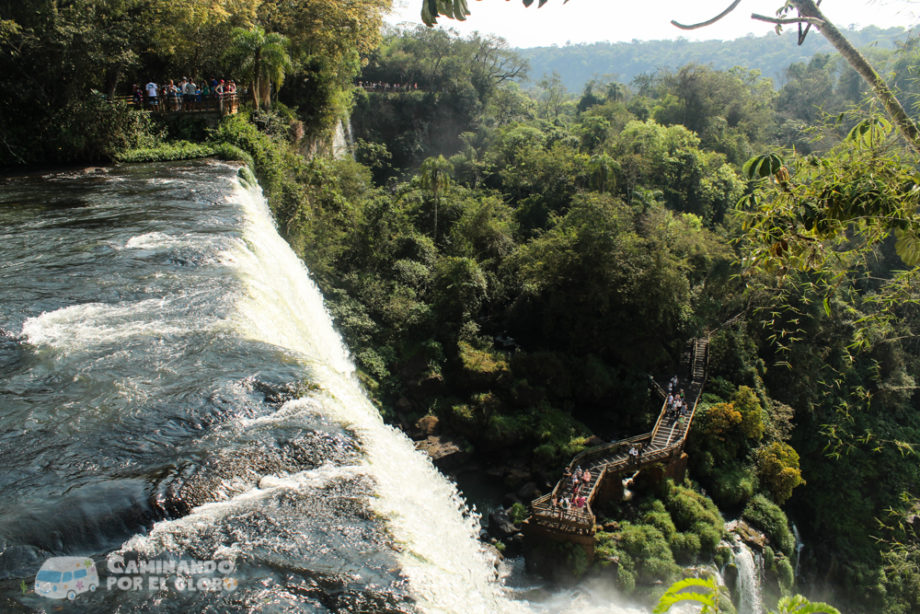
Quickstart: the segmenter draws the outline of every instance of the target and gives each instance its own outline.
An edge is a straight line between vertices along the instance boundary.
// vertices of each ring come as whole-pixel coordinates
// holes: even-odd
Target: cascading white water
[[[299,354],[310,371],[310,379],[321,388],[313,396],[289,402],[281,412],[319,412],[352,430],[364,446],[366,469],[377,485],[377,496],[372,505],[386,521],[396,541],[401,545],[400,563],[410,582],[412,593],[424,611],[485,612],[513,611],[521,605],[505,598],[495,579],[494,563],[476,539],[479,529],[477,519],[469,514],[454,485],[444,478],[426,457],[416,451],[410,440],[401,432],[385,424],[360,387],[353,364],[324,307],[322,296],[308,275],[306,268],[276,231],[269,211],[258,187],[237,187],[233,198],[243,205],[245,216],[244,245],[234,254],[247,294],[239,298],[237,332],[263,342],[282,347]]]
[[[793,577],[793,581],[797,581],[799,574],[799,569],[801,557],[801,552],[805,545],[801,539],[800,534],[796,525],[792,523],[792,529],[795,540],[795,554],[796,558]]]
[[[346,133],[343,123],[340,119],[336,125],[332,146],[333,156],[337,159],[343,159],[348,155],[349,151],[350,124],[349,127],[349,133]]]
[[[761,579],[762,575],[761,560],[736,533],[733,538],[734,562],[738,570],[737,587],[739,595],[739,603],[738,614],[762,614],[763,610],[761,587]]]
[[[308,433],[325,424],[318,432],[331,436],[345,428],[344,442],[357,441],[361,451],[343,462],[331,458],[302,470],[274,470],[252,480],[230,476],[211,487],[205,502],[176,517],[162,519],[135,532],[116,553],[134,552],[148,559],[164,556],[231,559],[240,563],[245,598],[261,599],[262,581],[272,585],[272,599],[289,600],[292,611],[310,611],[300,592],[287,586],[303,577],[343,578],[372,597],[380,577],[385,583],[396,577],[394,599],[401,599],[406,589],[419,611],[470,613],[557,612],[643,614],[646,609],[622,605],[610,581],[600,581],[569,591],[548,592],[520,571],[515,581],[499,576],[494,559],[480,542],[478,517],[470,513],[457,490],[400,430],[387,426],[363,392],[347,349],[334,329],[320,293],[302,263],[278,233],[258,185],[233,179],[217,222],[222,231],[166,234],[149,230],[120,241],[115,248],[129,263],[138,260],[193,262],[174,275],[175,289],[161,297],[113,303],[80,303],[36,316],[23,324],[23,332],[34,344],[52,347],[60,356],[108,342],[144,346],[138,354],[150,370],[150,345],[170,345],[197,333],[209,357],[227,362],[218,371],[240,369],[231,386],[219,389],[218,403],[231,395],[239,408],[247,404],[253,380],[282,367],[309,382],[308,391],[265,412],[226,414],[227,422],[213,425],[193,447],[218,458],[236,451],[241,441],[258,441],[259,433],[270,433],[269,448],[284,432]],[[334,501],[352,497],[376,516],[369,527],[350,517],[339,519],[334,505],[327,516],[296,515],[315,497]],[[183,611],[177,594],[131,595],[106,592],[110,604],[176,602],[171,611]],[[157,398],[162,392],[145,378],[131,378],[131,400]],[[189,360],[181,369],[189,374],[189,385],[197,389],[196,377],[206,377],[193,341]],[[176,369],[172,353],[153,371]],[[203,282],[186,287],[183,282],[191,272]],[[246,367],[239,367],[240,357],[223,351],[247,353]],[[133,417],[115,408],[115,418]],[[372,554],[380,564],[363,564]],[[184,472],[175,482],[185,484]],[[293,581],[284,574],[294,569]]]

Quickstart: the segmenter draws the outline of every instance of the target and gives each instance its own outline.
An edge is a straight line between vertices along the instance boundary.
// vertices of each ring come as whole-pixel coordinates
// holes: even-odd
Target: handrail
[[[564,509],[552,505],[551,501],[559,496],[559,489],[564,487],[564,479],[558,480],[550,494],[541,496],[531,502],[531,514],[545,525],[566,531],[587,534],[593,532],[596,519],[592,506],[599,486],[609,475],[634,464],[640,468],[669,457],[682,450],[690,430],[707,376],[708,362],[708,339],[696,339],[691,348],[690,374],[691,380],[687,390],[695,398],[686,423],[680,418],[672,425],[667,442],[662,447],[645,449],[639,457],[610,459],[597,469],[598,474],[586,496],[586,504],[583,510]],[[655,425],[651,432],[585,449],[573,457],[566,469],[570,471],[577,465],[598,457],[613,456],[627,445],[648,440],[652,444],[662,425],[667,407],[665,399]],[[693,379],[698,366],[702,366],[702,380]],[[671,441],[677,428],[677,439]]]
[[[653,441],[657,434],[661,424],[664,418],[667,407],[667,399],[665,399],[662,404],[662,408],[659,412],[659,415],[651,433],[651,438]]]
[[[627,444],[635,443],[647,438],[651,438],[651,433],[645,433],[643,434],[597,446],[588,448],[577,454],[573,458],[566,467],[570,470],[582,461],[589,456],[597,456],[599,452],[604,452],[615,449]]]

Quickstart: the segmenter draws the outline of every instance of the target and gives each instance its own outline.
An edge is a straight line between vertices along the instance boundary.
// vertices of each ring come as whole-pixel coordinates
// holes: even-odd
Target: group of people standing
[[[385,91],[407,91],[418,90],[418,86],[417,82],[412,84],[408,83],[392,83],[376,81],[377,82],[370,82],[358,81],[357,86],[369,91],[374,91],[378,90]]]
[[[555,510],[561,510],[564,512],[570,509],[574,509],[579,510],[585,508],[587,504],[587,496],[592,480],[592,475],[590,470],[584,470],[578,465],[573,472],[566,468],[563,480],[563,492],[561,494],[555,494],[552,499],[552,508]]]
[[[235,80],[201,79],[199,84],[193,79],[183,77],[176,83],[171,79],[162,85],[150,80],[142,89],[138,84],[134,84],[132,97],[135,105],[140,106],[145,103],[154,108],[159,108],[162,102],[165,110],[194,110],[203,102],[210,99],[219,98],[224,95],[236,93],[237,88]]]
[[[690,408],[685,396],[684,390],[679,388],[680,383],[677,375],[674,375],[669,382],[668,387],[668,394],[665,401],[666,405],[665,417],[668,421],[668,424],[672,424],[680,418],[687,417],[690,415]]]
[[[573,472],[567,467],[562,481],[561,492],[553,494],[551,503],[553,511],[564,513],[571,509],[580,510],[586,507],[592,476],[590,470],[584,470],[578,465]],[[673,424],[677,420],[690,415],[690,407],[685,397],[684,390],[680,388],[680,381],[677,375],[673,375],[668,384],[668,388],[665,417],[669,424]],[[637,465],[643,452],[642,444],[634,443],[629,447],[628,454],[631,463]]]

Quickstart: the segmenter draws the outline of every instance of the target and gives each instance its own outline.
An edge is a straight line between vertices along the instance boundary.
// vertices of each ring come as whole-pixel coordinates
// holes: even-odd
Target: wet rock
[[[436,466],[442,470],[448,471],[456,468],[460,466],[469,459],[470,454],[464,450],[455,442],[443,436],[432,435],[421,441],[416,442],[416,449],[426,452],[432,459]]]
[[[505,540],[519,531],[504,510],[496,510],[489,514],[489,533],[499,539]]]
[[[516,494],[521,501],[531,501],[541,496],[541,493],[534,482],[528,482],[518,489]]]
[[[419,419],[415,424],[415,428],[425,437],[437,435],[439,430],[439,420],[436,416],[430,415],[426,415]]]
[[[762,551],[766,545],[767,539],[765,534],[755,529],[742,520],[737,520],[726,524],[726,530],[736,534],[740,539],[751,547]]]
[[[502,506],[505,508],[510,508],[516,503],[525,503],[514,493],[506,493],[502,499]]]
[[[208,502],[224,500],[258,485],[265,475],[282,475],[315,468],[324,463],[345,464],[353,462],[358,458],[359,450],[355,442],[343,436],[319,432],[306,432],[294,438],[272,442],[253,443],[237,449],[228,449],[204,456],[196,462],[191,461],[160,476],[150,499],[150,504],[160,517],[177,518],[188,514],[193,508]]]

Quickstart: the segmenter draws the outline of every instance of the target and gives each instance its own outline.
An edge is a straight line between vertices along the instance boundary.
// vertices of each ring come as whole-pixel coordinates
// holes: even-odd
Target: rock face
[[[446,471],[457,468],[469,459],[470,454],[464,450],[453,441],[442,436],[430,435],[423,440],[416,442],[416,448],[429,454],[436,466],[440,469]]]
[[[506,539],[519,532],[504,510],[496,510],[489,514],[489,530],[490,534],[499,539]]]
[[[415,423],[415,427],[422,436],[429,437],[438,434],[439,428],[439,420],[436,416],[430,415],[426,415],[421,418]]]

